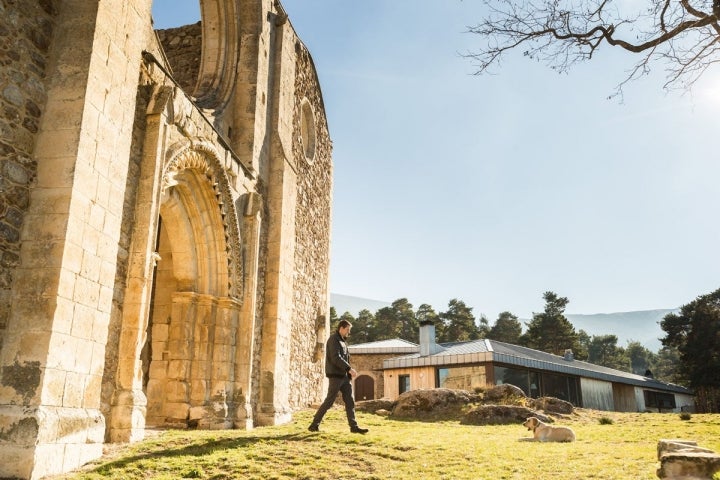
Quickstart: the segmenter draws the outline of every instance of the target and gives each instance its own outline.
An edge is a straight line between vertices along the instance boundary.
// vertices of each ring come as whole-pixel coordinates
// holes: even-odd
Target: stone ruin
[[[293,412],[322,399],[324,343],[329,329],[329,270],[332,176],[331,143],[318,76],[311,58],[278,0],[199,0],[202,23],[163,31],[153,30],[152,0],[26,0],[0,2],[0,357],[0,478],[33,479],[74,469],[101,455],[104,442],[132,442],[144,437],[145,427],[244,428],[288,422]]]

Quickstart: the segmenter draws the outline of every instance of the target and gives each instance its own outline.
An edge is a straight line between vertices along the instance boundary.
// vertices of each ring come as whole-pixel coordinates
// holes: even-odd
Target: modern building
[[[659,381],[655,379],[576,360],[570,350],[560,356],[502,342],[487,339],[439,344],[435,343],[435,330],[433,324],[423,324],[421,328],[419,345],[401,340],[392,340],[350,346],[353,363],[362,367],[356,380],[356,389],[361,392],[367,392],[369,383],[374,385],[374,398],[396,399],[402,392],[418,389],[447,388],[471,390],[475,388],[509,383],[519,387],[530,397],[550,396],[566,400],[579,407],[608,411],[636,412],[649,411],[677,411],[694,405],[693,393],[684,387]],[[358,400],[365,399],[356,393]]]

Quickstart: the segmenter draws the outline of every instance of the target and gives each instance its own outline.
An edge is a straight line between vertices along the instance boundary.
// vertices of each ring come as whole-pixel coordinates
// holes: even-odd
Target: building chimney
[[[570,349],[566,349],[564,353],[564,360],[569,361],[573,361],[574,359],[573,351]]]
[[[435,327],[433,321],[424,321],[420,323],[420,356],[428,356],[436,353],[444,349],[440,345],[436,344],[435,337]]]

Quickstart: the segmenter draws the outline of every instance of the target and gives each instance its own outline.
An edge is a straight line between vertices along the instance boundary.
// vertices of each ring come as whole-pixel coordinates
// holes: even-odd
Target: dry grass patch
[[[378,480],[419,478],[457,480],[500,479],[656,479],[655,472],[659,465],[656,456],[657,440],[664,438],[680,438],[696,440],[700,446],[720,452],[720,415],[693,415],[690,420],[683,420],[676,414],[627,414],[581,410],[555,422],[572,427],[578,437],[574,443],[540,443],[524,441],[532,436],[520,425],[469,426],[454,422],[425,422],[399,421],[362,412],[358,413],[360,424],[370,428],[370,434],[364,435],[349,434],[342,408],[328,412],[319,434],[306,431],[314,411],[299,412],[292,424],[245,431],[166,431],[137,444],[126,446],[73,474],[55,477],[59,479],[169,479],[197,478],[211,480],[238,479]],[[600,417],[612,418],[613,424],[599,424]]]

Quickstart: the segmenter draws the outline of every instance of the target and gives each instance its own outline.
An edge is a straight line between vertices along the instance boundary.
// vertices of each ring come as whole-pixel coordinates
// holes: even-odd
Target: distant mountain
[[[391,305],[391,303],[382,301],[363,298],[339,294],[331,293],[330,296],[330,305],[335,308],[337,315],[341,316],[347,311],[355,317],[357,317],[359,312],[365,309],[369,310],[373,314],[380,309]]]
[[[654,310],[598,314],[566,314],[567,319],[574,325],[576,331],[583,330],[591,336],[596,335],[616,335],[618,339],[618,347],[625,347],[629,341],[637,341],[650,350],[656,353],[661,347],[660,338],[666,336],[660,327],[660,322],[667,313],[676,313],[680,309],[658,309]],[[361,310],[366,309],[374,314],[377,310],[392,305],[388,302],[332,293],[330,297],[331,304],[335,309],[338,317],[347,312],[356,317]],[[529,319],[519,319],[524,328]],[[491,323],[495,320],[489,319]]]
[[[583,330],[590,335],[606,335],[610,334],[618,336],[618,346],[625,347],[629,341],[637,341],[653,352],[657,352],[662,346],[659,339],[665,336],[665,332],[660,327],[660,321],[669,313],[677,313],[680,309],[659,309],[654,310],[626,312],[603,314],[566,314],[567,319],[574,325],[576,331]]]

